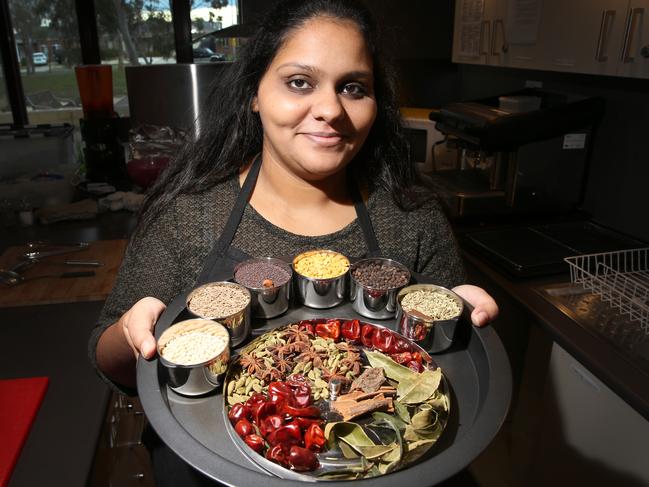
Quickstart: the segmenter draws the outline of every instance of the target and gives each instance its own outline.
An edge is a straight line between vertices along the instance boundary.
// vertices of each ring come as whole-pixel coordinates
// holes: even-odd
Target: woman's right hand
[[[136,359],[141,355],[146,359],[152,358],[156,352],[156,342],[153,334],[153,330],[158,319],[167,306],[155,297],[145,297],[133,305],[120,319],[117,324],[123,333]]]

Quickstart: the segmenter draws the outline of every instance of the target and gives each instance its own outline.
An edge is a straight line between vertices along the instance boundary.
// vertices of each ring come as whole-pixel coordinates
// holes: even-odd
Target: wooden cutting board
[[[96,276],[73,278],[51,278],[29,281],[10,287],[0,282],[0,307],[9,307],[105,300],[112,288],[127,245],[127,240],[92,241],[87,249],[75,252],[46,258],[21,274],[27,278],[38,275],[61,274],[66,272],[87,271],[94,271]],[[19,262],[20,255],[27,251],[26,247],[9,247],[0,258],[0,268],[9,269]],[[67,260],[99,261],[104,264],[99,267],[81,267],[60,264]]]

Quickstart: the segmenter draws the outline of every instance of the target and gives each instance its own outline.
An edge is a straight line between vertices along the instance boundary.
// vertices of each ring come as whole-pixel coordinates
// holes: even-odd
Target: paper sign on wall
[[[508,24],[508,40],[509,44],[534,44],[537,42],[541,11],[542,0],[509,0]]]
[[[459,48],[460,55],[474,57],[479,56],[480,51],[481,31],[481,27],[484,11],[484,0],[461,0],[461,17],[460,21]]]
[[[579,134],[565,134],[563,141],[563,149],[584,149],[586,142],[586,133],[581,133]]]

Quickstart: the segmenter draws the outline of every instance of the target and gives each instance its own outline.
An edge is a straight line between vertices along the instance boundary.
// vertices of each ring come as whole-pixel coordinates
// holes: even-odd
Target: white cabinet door
[[[548,380],[543,408],[543,426],[539,431],[530,474],[524,485],[530,487],[560,485],[589,486],[649,486],[649,465],[646,447],[646,442],[649,435],[649,423],[574,358],[555,343],[551,354]]]
[[[583,73],[616,75],[619,56],[619,47],[622,43],[628,0],[544,0],[540,27],[539,42],[542,47],[539,69]]]
[[[631,0],[629,6],[626,17],[623,40],[619,51],[617,75],[621,76],[643,78],[649,78],[649,0]]]

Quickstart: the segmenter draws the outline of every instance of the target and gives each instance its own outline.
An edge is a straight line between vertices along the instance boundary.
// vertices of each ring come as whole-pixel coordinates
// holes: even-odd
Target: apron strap
[[[257,155],[252,164],[226,223],[219,238],[205,260],[204,265],[197,282],[200,282],[208,278],[211,271],[216,262],[225,255],[233,240],[258,177],[261,166],[261,155]]]
[[[378,241],[374,232],[370,217],[368,211],[358,187],[354,182],[351,176],[351,173],[348,173],[348,189],[353,201],[359,224],[364,236],[368,250],[368,256],[373,257],[380,256],[381,252]]]

